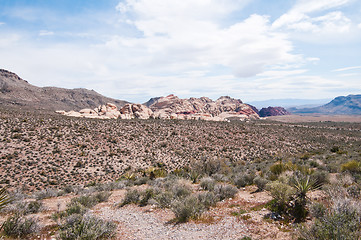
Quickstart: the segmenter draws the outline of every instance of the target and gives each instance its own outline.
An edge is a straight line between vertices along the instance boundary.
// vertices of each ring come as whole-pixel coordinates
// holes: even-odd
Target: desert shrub
[[[212,159],[200,160],[196,161],[191,164],[192,168],[192,170],[202,175],[213,176],[211,175],[219,173],[223,174],[229,174],[231,170],[226,161],[227,160],[214,158]]]
[[[212,192],[208,192],[208,191],[206,192],[202,192],[197,195],[197,197],[200,203],[205,206],[206,209],[208,209],[213,206],[215,206],[217,202],[217,198],[215,194]]]
[[[4,234],[9,237],[22,238],[35,233],[39,230],[39,226],[37,222],[38,221],[33,218],[27,218],[18,214],[16,214],[12,216],[8,217],[1,227],[1,230],[2,228]]]
[[[138,177],[140,178],[136,178],[134,181],[134,185],[142,185],[146,184],[149,179],[149,177]]]
[[[177,223],[178,222],[185,222],[189,220],[190,219],[195,219],[201,215],[205,210],[206,209],[204,205],[199,201],[198,197],[194,195],[190,195],[184,199],[174,201],[171,208],[175,215]]]
[[[140,191],[139,191],[136,189],[128,189],[122,202],[120,205],[121,207],[126,205],[128,204],[135,203],[139,203],[141,195]]]
[[[224,175],[225,174],[215,173],[217,174],[213,174],[212,177],[216,182],[228,182],[229,180],[228,176]]]
[[[140,206],[145,206],[147,205],[149,200],[153,198],[155,194],[155,190],[153,188],[149,188],[147,189],[141,193],[141,195],[139,203]]]
[[[347,171],[351,173],[357,173],[361,171],[361,166],[359,162],[355,160],[351,160],[353,161],[350,161],[341,165],[341,171],[343,172]]]
[[[200,182],[200,187],[205,190],[211,191],[213,190],[216,183],[216,182],[213,178],[209,177],[204,177],[206,178],[202,178]]]
[[[288,213],[289,207],[289,205],[295,193],[295,189],[290,186],[287,184],[276,181],[269,183],[266,187],[270,192],[270,193],[273,198],[271,206],[272,211],[274,211],[281,214]]]
[[[277,162],[279,163],[276,163],[270,166],[270,169],[269,169],[271,173],[277,176],[281,174],[283,172],[287,170],[285,166],[282,162]]]
[[[346,188],[346,189],[348,196],[350,196],[352,198],[356,199],[360,198],[360,186],[358,184],[354,184],[350,186]]]
[[[238,188],[245,187],[245,186],[253,184],[254,175],[245,173],[241,173],[237,175],[234,180],[234,183]]]
[[[43,206],[42,202],[36,201],[32,201],[28,203],[27,206],[27,213],[28,213],[32,214],[37,213],[41,210]]]
[[[338,146],[334,146],[329,150],[333,153],[336,153],[340,151],[340,147]]]
[[[156,195],[154,198],[158,206],[162,208],[167,208],[171,207],[171,205],[173,198],[173,194],[171,192],[165,191]]]
[[[37,192],[34,194],[36,199],[38,200],[42,200],[43,199],[55,197],[59,196],[59,190],[50,188],[47,188],[42,190],[38,192]]]
[[[192,190],[191,189],[187,184],[182,182],[178,182],[177,184],[172,187],[172,192],[174,196],[174,197],[181,198],[185,197],[191,194]]]
[[[327,212],[327,208],[321,203],[316,203],[318,202],[314,203],[310,206],[310,210],[311,216],[315,218],[320,219],[325,216],[326,212]]]
[[[361,222],[361,214],[360,207],[357,203],[353,202],[348,199],[340,199],[335,201],[335,202],[331,209],[325,214],[322,217],[315,219],[314,223],[309,227],[304,227],[300,229],[299,234],[301,237],[301,239],[319,240],[338,239],[350,240],[356,239],[360,239],[361,229],[360,220]]]
[[[59,239],[66,240],[93,240],[108,239],[112,238],[115,234],[116,224],[112,222],[103,220],[91,215],[83,215],[85,216],[75,214],[74,215],[68,216],[64,224],[60,225]]]
[[[110,197],[111,193],[104,191],[102,192],[98,192],[93,195],[93,197],[96,201],[98,203],[104,202],[108,201],[109,197]]]
[[[310,175],[310,180],[313,182],[323,185],[327,184],[329,181],[329,173],[325,171],[315,171],[314,173]]]
[[[87,208],[79,202],[72,202],[68,204],[66,210],[65,209],[66,215],[67,216],[69,216],[73,214],[77,214],[82,215],[86,213],[87,212]]]
[[[85,195],[77,197],[71,199],[71,203],[73,203],[77,202],[87,208],[90,208],[101,202],[107,201],[109,197],[111,194],[108,192],[98,192],[92,195]]]
[[[258,187],[258,191],[262,191],[265,190],[266,186],[267,185],[269,181],[266,179],[259,176],[258,176],[256,177],[255,177],[253,181],[256,186]]]
[[[231,185],[227,184],[216,184],[213,191],[216,196],[220,201],[226,199],[226,198],[230,198],[234,197],[234,196],[238,191],[239,190],[235,187]]]

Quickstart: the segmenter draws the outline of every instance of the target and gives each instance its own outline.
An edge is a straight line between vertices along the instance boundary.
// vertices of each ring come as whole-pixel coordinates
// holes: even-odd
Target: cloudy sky
[[[316,99],[361,93],[361,1],[357,0],[173,0],[28,0],[0,0],[0,67],[14,72],[34,85],[73,88],[82,87],[95,90],[110,97],[136,102],[145,102],[151,97],[175,94],[183,98],[206,96],[215,99],[225,94],[246,101],[287,98]]]

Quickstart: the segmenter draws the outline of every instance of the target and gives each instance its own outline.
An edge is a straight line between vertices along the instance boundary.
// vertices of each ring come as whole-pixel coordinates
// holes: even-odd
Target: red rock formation
[[[283,115],[290,115],[290,114],[287,110],[282,107],[269,107],[267,108],[262,108],[259,112],[259,116],[262,117],[274,116]]]

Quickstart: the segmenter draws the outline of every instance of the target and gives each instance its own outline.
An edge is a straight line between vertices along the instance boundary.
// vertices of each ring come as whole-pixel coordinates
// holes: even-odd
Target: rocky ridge
[[[288,110],[292,112],[292,113],[301,114],[314,114],[337,115],[361,115],[361,94],[356,95],[340,96],[335,98],[330,102],[324,105],[318,107],[312,108],[304,108],[300,109],[292,108]]]
[[[48,110],[52,111],[62,109],[67,111],[74,110],[78,111],[84,108],[94,108],[107,102],[112,102],[119,108],[124,106],[127,102],[125,101],[109,98],[102,95],[92,90],[81,88],[73,89],[69,89],[54,87],[38,87],[30,84],[21,78],[16,74],[6,70],[0,69],[0,104],[3,106],[18,107],[32,109]]]
[[[69,116],[90,118],[113,119],[121,118],[122,119],[132,119],[136,118],[141,119],[157,118],[162,119],[176,119],[201,120],[220,121],[256,119],[260,118],[259,117],[258,113],[250,106],[237,99],[226,96],[221,97],[215,101],[212,100],[206,97],[197,98],[181,99],[174,95],[170,95],[166,97],[153,98],[143,105],[144,104],[127,104],[119,109],[113,104],[109,103],[94,109],[83,109],[78,112],[72,111],[68,112],[62,111],[57,111],[58,113]]]

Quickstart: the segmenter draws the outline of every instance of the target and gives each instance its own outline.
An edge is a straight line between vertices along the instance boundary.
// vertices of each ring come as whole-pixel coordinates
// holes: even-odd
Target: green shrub
[[[178,222],[186,222],[190,219],[195,219],[199,217],[205,210],[206,209],[204,205],[199,201],[198,197],[194,195],[190,195],[184,199],[174,201],[171,208],[175,215],[177,223]]]
[[[225,199],[228,198],[233,198],[234,196],[238,191],[239,190],[235,187],[231,185],[227,184],[217,184],[214,189],[214,191],[213,191],[216,196],[220,201]]]
[[[77,214],[82,215],[86,213],[87,212],[87,208],[79,202],[74,202],[76,201],[72,202],[67,205],[67,209],[65,210],[66,214],[66,216],[69,216],[73,214]]]
[[[141,194],[137,189],[128,189],[122,202],[120,206],[124,206],[128,204],[135,203],[139,203]]]
[[[334,146],[329,150],[333,153],[335,153],[341,150],[340,149],[338,146]]]
[[[197,197],[200,203],[207,209],[208,209],[213,206],[215,206],[217,202],[217,198],[215,194],[212,192],[208,192],[202,192],[197,195]]]
[[[360,195],[360,190],[361,190],[359,185],[358,184],[354,184],[348,187],[347,188],[346,190],[348,195],[351,197],[355,199],[359,199],[361,194]]]
[[[141,195],[139,203],[140,206],[145,206],[147,205],[149,200],[153,198],[155,196],[155,192],[153,188],[149,188],[147,189],[141,193]]]
[[[357,203],[353,202],[348,199],[343,199],[341,200],[336,200],[334,204],[330,210],[325,214],[319,218],[316,219],[310,227],[304,227],[300,229],[299,234],[301,239],[314,240],[321,240],[336,239],[349,240],[360,239],[361,229],[360,220],[361,222],[361,214],[360,207]]]
[[[253,184],[254,175],[245,173],[242,173],[238,174],[235,178],[234,183],[238,188],[245,187],[245,186]]]
[[[1,227],[1,230],[2,228],[4,234],[9,237],[22,238],[35,233],[39,230],[39,226],[36,219],[30,218],[25,218],[25,217],[18,214],[15,214],[15,215],[8,218],[6,220]]]
[[[37,192],[34,194],[36,199],[38,200],[42,200],[43,199],[55,197],[59,196],[59,190],[54,189],[50,188],[47,188],[42,190],[38,192]]]
[[[358,161],[354,160],[350,161],[341,165],[341,170],[342,172],[347,171],[351,173],[356,173],[361,171],[361,165]]]
[[[200,183],[200,187],[205,190],[212,191],[214,189],[216,182],[213,178],[209,177],[204,177],[206,178],[202,178]]]
[[[319,203],[313,203],[310,208],[311,216],[315,218],[320,219],[326,215],[327,211],[327,209],[323,204]]]
[[[325,171],[316,171],[310,175],[310,180],[313,182],[317,183],[321,185],[325,185],[325,184],[329,183],[329,173]]]
[[[270,166],[270,172],[273,173],[273,174],[278,176],[279,175],[283,172],[287,170],[286,169],[285,165],[281,162],[277,163],[276,163]]]
[[[171,192],[165,191],[158,194],[154,197],[156,202],[157,203],[159,207],[164,208],[170,208],[173,200],[173,194]]]
[[[296,190],[287,184],[276,181],[273,182],[269,183],[266,187],[270,192],[270,193],[273,198],[271,206],[272,210],[278,213],[283,214],[288,214],[288,212],[290,205],[291,200],[292,200]]]
[[[267,185],[269,181],[266,179],[259,176],[255,177],[257,178],[254,178],[253,182],[255,183],[258,188],[258,191],[262,191],[265,190],[266,186]]]
[[[115,236],[116,224],[112,222],[103,220],[91,215],[86,215],[84,216],[75,214],[68,217],[65,221],[65,223],[60,226],[59,239],[66,240],[94,240],[109,239]]]
[[[174,196],[174,197],[178,198],[182,198],[190,195],[192,191],[190,187],[184,183],[178,182],[180,183],[178,183],[172,187],[172,192]]]
[[[38,201],[31,201],[29,202],[20,202],[16,204],[15,208],[17,213],[24,215],[38,213],[41,209],[43,207],[42,202]]]
[[[85,195],[77,197],[71,199],[71,203],[73,203],[77,202],[87,208],[91,208],[97,204],[101,202],[107,201],[109,197],[111,194],[108,192],[98,192],[92,195]]]

